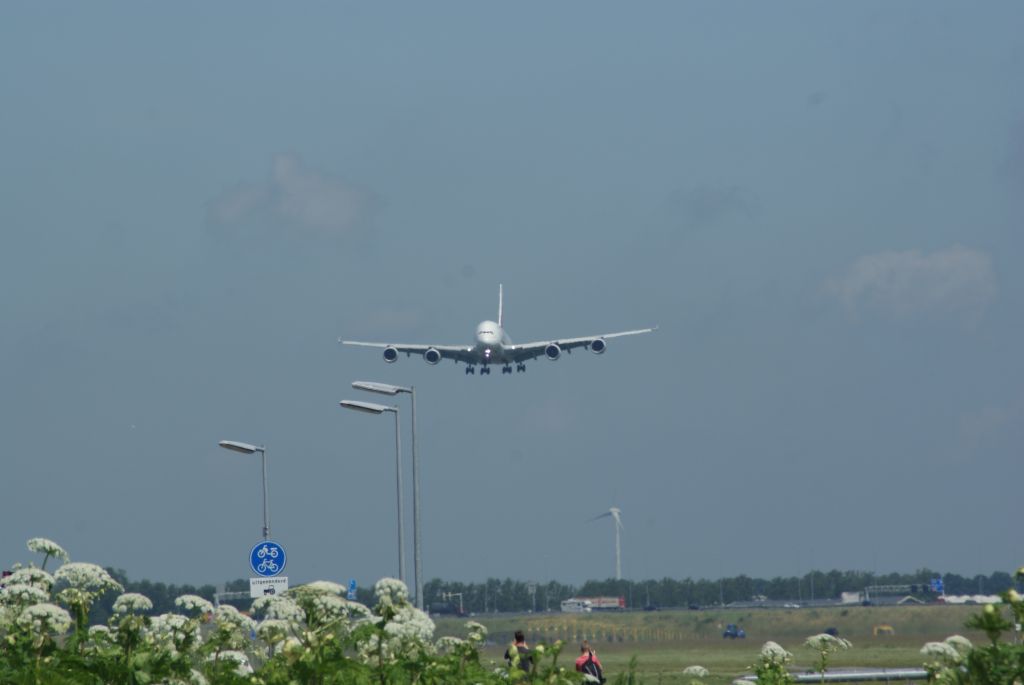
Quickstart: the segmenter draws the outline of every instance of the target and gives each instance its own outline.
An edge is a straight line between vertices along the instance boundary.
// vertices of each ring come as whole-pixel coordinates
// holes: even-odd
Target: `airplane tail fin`
[[[503,327],[503,288],[502,284],[499,284],[499,302],[498,317],[497,322],[499,327]]]

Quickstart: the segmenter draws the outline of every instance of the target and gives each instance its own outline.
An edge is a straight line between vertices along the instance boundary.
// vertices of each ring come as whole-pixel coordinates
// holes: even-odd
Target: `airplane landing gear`
[[[481,366],[480,375],[490,375],[490,367],[486,364],[485,364]]]
[[[502,367],[502,374],[510,374],[512,373],[512,369],[510,365],[507,364]]]
[[[523,363],[517,363],[516,367],[516,371],[519,372],[525,372],[526,370],[526,365]]]
[[[465,374],[467,375],[471,375],[475,374],[475,367],[473,366],[467,366],[465,370]]]

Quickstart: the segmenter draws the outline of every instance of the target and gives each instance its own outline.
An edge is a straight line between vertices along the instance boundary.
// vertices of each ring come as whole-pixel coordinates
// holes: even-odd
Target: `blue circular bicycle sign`
[[[276,542],[264,540],[258,543],[253,547],[250,553],[250,566],[257,575],[268,577],[275,576],[283,571],[286,561],[285,549]]]

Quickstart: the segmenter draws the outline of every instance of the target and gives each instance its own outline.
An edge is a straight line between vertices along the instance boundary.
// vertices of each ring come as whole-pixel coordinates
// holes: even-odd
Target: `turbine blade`
[[[603,518],[612,516],[612,512],[605,512],[589,519],[588,518],[586,522],[590,522]]]

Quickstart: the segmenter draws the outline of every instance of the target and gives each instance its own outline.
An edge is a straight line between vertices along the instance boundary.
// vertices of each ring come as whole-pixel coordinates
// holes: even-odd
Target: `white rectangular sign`
[[[250,594],[251,598],[257,598],[267,596],[274,596],[282,594],[288,590],[288,578],[279,576],[277,577],[264,577],[250,578]]]

